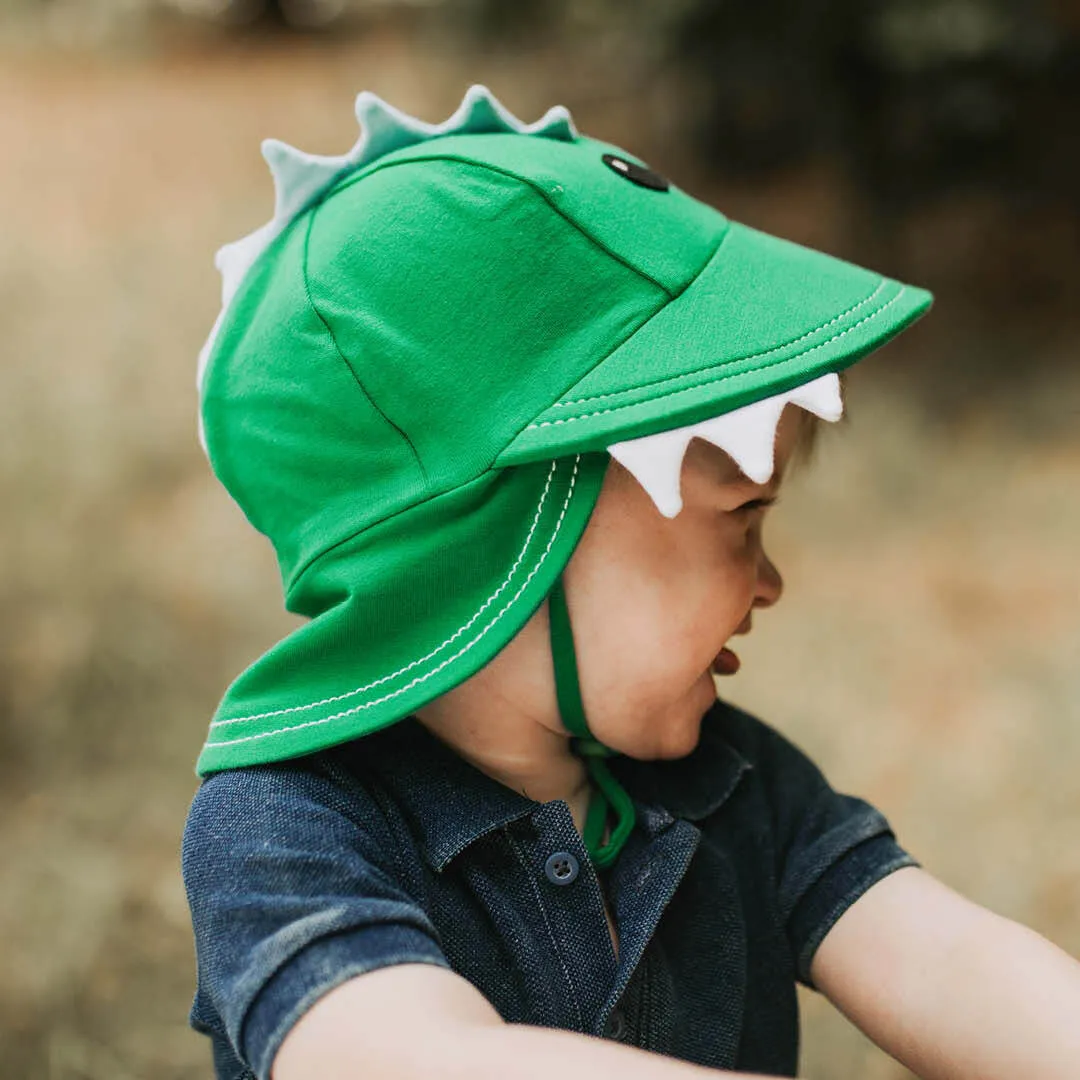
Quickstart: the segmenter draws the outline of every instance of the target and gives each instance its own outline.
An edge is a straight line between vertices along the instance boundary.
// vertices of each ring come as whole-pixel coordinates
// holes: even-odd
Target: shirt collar
[[[536,811],[542,805],[493,779],[460,756],[411,715],[386,730],[349,744],[352,760],[366,768],[376,760],[380,779],[416,825],[421,852],[435,871],[442,871],[451,860],[484,835]],[[723,717],[728,707],[719,700],[703,719],[699,744],[687,757],[668,761],[637,761],[620,755],[609,759],[610,768],[636,802],[651,810],[645,823],[650,832],[675,818],[700,820],[717,810],[733,792],[744,772],[753,767],[723,736]]]
[[[350,744],[358,761],[367,765],[376,760],[380,780],[415,824],[421,851],[434,870],[440,871],[455,857],[481,837],[536,810],[541,805],[481,772],[439,739],[412,715],[383,731]]]

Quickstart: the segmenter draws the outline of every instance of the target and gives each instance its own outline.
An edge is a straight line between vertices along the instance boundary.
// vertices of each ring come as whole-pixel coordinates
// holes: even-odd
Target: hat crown
[[[728,225],[723,215],[674,188],[659,190],[630,182],[606,165],[603,156],[618,148],[589,138],[537,139],[519,133],[453,134],[394,150],[336,180],[276,236],[246,273],[218,329],[202,390],[206,444],[215,470],[253,523],[274,542],[287,590],[319,554],[368,526],[479,477],[526,426],[691,283],[718,246]]]

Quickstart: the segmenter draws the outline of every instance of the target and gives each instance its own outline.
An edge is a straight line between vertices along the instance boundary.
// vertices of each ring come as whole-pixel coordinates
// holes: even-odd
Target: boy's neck
[[[569,750],[569,739],[528,721],[508,723],[506,713],[488,717],[472,715],[465,720],[449,712],[429,709],[416,712],[418,721],[473,766],[500,783],[537,802],[546,802],[561,799],[567,802],[578,831],[583,829],[591,789],[585,763]]]
[[[546,608],[540,608],[505,648],[477,673],[414,713],[420,722],[468,762],[493,779],[537,802],[567,801],[579,832],[583,829],[591,789],[584,761],[570,750],[570,739],[559,719],[551,657]]]

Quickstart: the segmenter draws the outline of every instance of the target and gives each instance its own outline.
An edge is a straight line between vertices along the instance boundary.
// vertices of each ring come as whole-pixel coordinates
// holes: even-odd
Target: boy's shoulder
[[[344,767],[342,760],[345,747],[288,760],[222,770],[206,775],[192,799],[184,828],[181,853],[185,876],[202,876],[227,867],[234,868],[245,850],[269,852],[283,842],[286,846],[300,844],[311,852],[350,849],[365,860],[383,866],[398,846],[379,785],[357,770]]]

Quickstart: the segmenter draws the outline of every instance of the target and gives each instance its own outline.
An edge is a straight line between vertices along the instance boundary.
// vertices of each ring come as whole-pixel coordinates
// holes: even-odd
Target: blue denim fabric
[[[218,1080],[267,1080],[275,1053],[292,1025],[320,996],[351,977],[388,965],[419,962],[448,967],[475,984],[505,1020],[592,1033],[704,1065],[794,1076],[799,1052],[795,980],[807,983],[814,951],[835,921],[873,882],[915,861],[898,846],[883,815],[862,800],[835,793],[805,755],[767,725],[719,701],[704,719],[699,747],[684,759],[662,763],[613,758],[611,768],[635,800],[639,823],[616,863],[601,876],[592,867],[565,802],[535,803],[477,771],[411,718],[375,735],[293,762],[223,772],[207,778],[193,801],[183,842],[183,865],[196,938],[198,982],[190,1023],[211,1038]],[[544,865],[555,851],[575,855],[581,870],[567,885],[551,881]],[[602,891],[607,897],[620,935],[617,961],[603,912]]]

